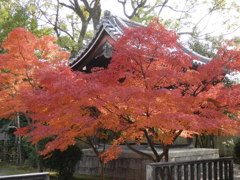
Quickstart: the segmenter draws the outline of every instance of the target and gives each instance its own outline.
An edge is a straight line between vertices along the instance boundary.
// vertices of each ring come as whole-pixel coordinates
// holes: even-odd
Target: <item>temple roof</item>
[[[109,38],[103,40],[106,42],[100,47],[103,49],[99,55],[99,50],[98,52],[98,56],[103,55],[107,58],[111,58],[111,51],[110,53],[106,53],[106,49],[111,47],[111,42],[116,41],[124,34],[124,29],[127,28],[131,28],[140,27],[145,26],[136,22],[124,19],[117,16],[113,16],[109,11],[105,11],[104,13],[104,17],[102,18],[97,30],[96,31],[93,37],[89,43],[85,48],[80,50],[76,56],[76,57],[70,60],[69,65],[72,69],[76,69],[76,66],[80,66],[79,64],[85,64],[81,66],[81,68],[81,70],[86,63],[87,63],[85,59],[89,56],[89,53],[93,53],[94,49],[99,48],[99,44],[101,40],[102,42],[103,36],[109,36]],[[196,57],[199,60],[194,61],[194,63],[199,64],[204,64],[210,61],[212,59],[203,56],[184,46],[180,44],[182,48],[188,55]]]

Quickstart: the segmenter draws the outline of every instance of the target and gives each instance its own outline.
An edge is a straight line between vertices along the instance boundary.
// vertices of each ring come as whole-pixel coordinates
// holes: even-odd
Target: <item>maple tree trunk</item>
[[[164,157],[165,162],[168,162],[169,158],[169,145],[163,145],[163,151],[160,156],[160,160]],[[182,132],[182,130],[179,130],[175,135],[173,139],[173,144],[178,137],[179,137]],[[158,162],[160,162],[159,160]]]
[[[101,170],[101,180],[104,180],[105,173],[104,168],[105,166],[103,161],[100,162]]]
[[[155,160],[156,162],[160,162],[161,160],[161,158],[156,150],[154,146],[154,144],[151,137],[149,136],[147,131],[145,130],[144,129],[144,133],[146,137],[148,143],[151,149],[155,156]]]
[[[156,162],[160,162],[164,157],[164,161],[167,162],[168,162],[169,157],[168,159],[169,155],[169,146],[167,145],[162,145],[162,151],[163,151],[159,156],[157,160],[156,158]]]
[[[3,163],[6,163],[7,159],[7,141],[8,140],[4,139],[3,146]]]
[[[16,136],[16,140],[17,148],[16,147],[17,151],[17,164],[20,164],[18,165],[22,164],[22,157],[21,142],[21,137],[20,136]],[[16,123],[18,128],[22,127],[20,125],[20,120],[19,113],[16,113]]]
[[[38,154],[36,159],[37,171],[39,172],[43,172],[43,168],[40,162],[39,156]],[[29,126],[31,125],[31,120],[25,113],[24,115],[27,121]],[[34,146],[35,150],[37,153],[37,155],[39,151],[39,147],[37,142]]]
[[[169,158],[169,146],[164,146],[163,149],[164,158],[165,162],[168,162]]]
[[[98,150],[94,143],[91,139],[87,139],[89,145],[90,145],[96,156],[97,157],[100,164],[100,168],[101,168],[100,174],[101,180],[104,180],[105,172],[104,171],[104,167],[105,167],[103,159],[101,158]]]
[[[126,146],[131,150],[136,153],[143,156],[147,157],[149,159],[154,162],[160,162],[164,157],[164,161],[166,161],[166,163],[169,159],[169,145],[166,145],[162,144],[162,153],[158,154],[158,153],[154,145],[154,143],[146,130],[143,130],[144,134],[145,134],[146,138],[151,150],[153,153],[154,157],[139,150],[132,147],[131,146],[128,142],[125,141]],[[174,143],[178,136],[179,137],[182,132],[182,130],[179,130],[175,135],[173,139],[173,141]]]
[[[37,169],[38,172],[43,172],[43,168],[40,162],[39,155],[37,155],[36,161]],[[37,153],[39,152],[39,149],[38,144],[39,143],[35,144],[35,149]]]

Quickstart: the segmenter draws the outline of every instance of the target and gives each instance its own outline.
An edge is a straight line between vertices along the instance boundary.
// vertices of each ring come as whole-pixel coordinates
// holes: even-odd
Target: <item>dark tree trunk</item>
[[[3,146],[3,163],[6,163],[7,161],[7,139],[4,139]]]
[[[105,169],[104,171],[105,165],[103,161],[100,162],[101,170],[101,175],[100,173],[101,177],[101,180],[104,180],[105,174]]]

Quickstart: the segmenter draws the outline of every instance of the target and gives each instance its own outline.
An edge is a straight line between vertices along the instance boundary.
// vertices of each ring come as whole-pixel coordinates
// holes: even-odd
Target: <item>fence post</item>
[[[151,165],[147,165],[146,168],[146,180],[155,180],[156,179],[155,168],[155,167]]]

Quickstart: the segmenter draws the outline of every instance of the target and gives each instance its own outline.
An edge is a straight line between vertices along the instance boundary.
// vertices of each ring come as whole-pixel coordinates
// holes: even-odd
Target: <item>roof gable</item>
[[[77,56],[70,61],[69,65],[73,70],[77,70],[84,71],[85,66],[92,61],[94,61],[91,59],[96,59],[101,56],[105,58],[111,58],[111,51],[110,49],[112,48],[111,44],[124,34],[124,29],[126,28],[130,28],[143,27],[144,25],[138,23],[133,21],[128,20],[115,16],[111,15],[110,11],[105,11],[104,13],[104,17],[102,18],[97,30],[94,35],[94,36],[88,45],[83,49],[78,52]],[[195,57],[200,60],[197,60],[193,62],[198,65],[204,64],[210,61],[212,59],[203,56],[187,48],[180,44],[179,44],[182,48],[184,52],[189,55]],[[94,54],[94,58],[93,55],[89,55],[90,53]],[[98,48],[103,48],[101,49],[96,49]]]

